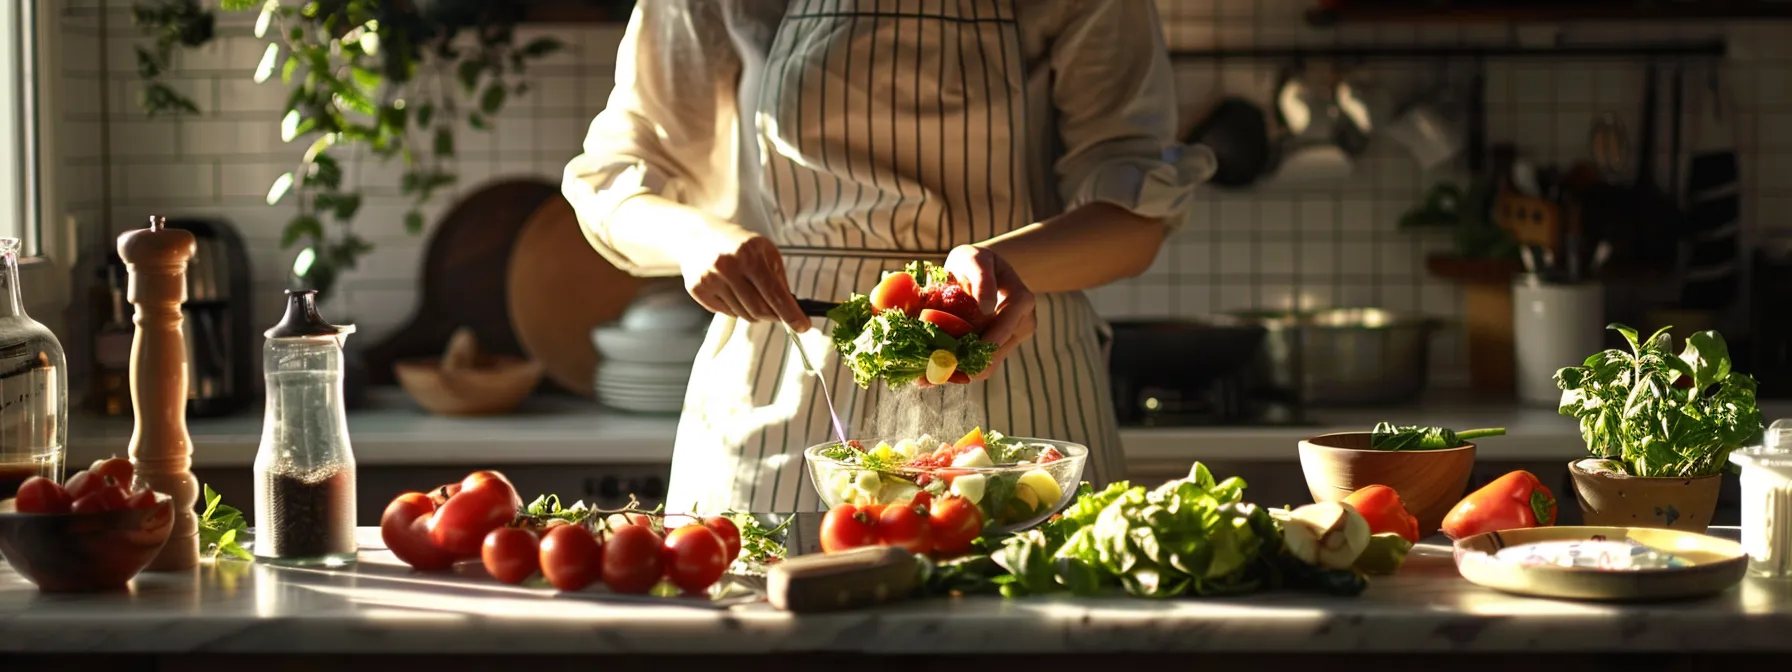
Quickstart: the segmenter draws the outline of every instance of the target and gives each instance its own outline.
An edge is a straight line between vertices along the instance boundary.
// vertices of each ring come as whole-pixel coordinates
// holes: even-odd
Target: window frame
[[[0,10],[9,20],[0,32],[0,94],[5,100],[0,116],[0,157],[7,157],[0,169],[0,186],[15,192],[0,197],[0,216],[18,223],[17,236],[23,241],[19,284],[27,313],[57,331],[70,298],[70,271],[74,256],[72,228],[53,225],[60,202],[55,184],[56,166],[49,159],[56,156],[55,111],[62,86],[59,67],[60,12],[48,2],[8,2]]]

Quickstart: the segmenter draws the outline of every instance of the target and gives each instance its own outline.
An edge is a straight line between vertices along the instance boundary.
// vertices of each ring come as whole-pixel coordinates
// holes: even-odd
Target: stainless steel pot
[[[1399,403],[1412,400],[1424,390],[1428,376],[1430,338],[1442,324],[1435,319],[1372,308],[1344,308],[1305,312],[1251,312],[1230,314],[1233,319],[1261,325],[1267,330],[1264,351],[1275,384],[1299,390],[1303,402],[1309,405],[1354,406]]]

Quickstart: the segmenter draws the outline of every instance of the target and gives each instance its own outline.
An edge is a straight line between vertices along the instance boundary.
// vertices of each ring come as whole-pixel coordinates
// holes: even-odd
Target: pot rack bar
[[[1727,54],[1727,41],[1722,39],[1691,42],[1629,43],[1532,47],[1497,45],[1475,46],[1426,45],[1412,46],[1348,45],[1301,47],[1262,47],[1202,50],[1173,50],[1170,55],[1174,61],[1326,59],[1371,60],[1426,60],[1443,58],[1482,59],[1542,58],[1547,59],[1586,58],[1724,58]]]

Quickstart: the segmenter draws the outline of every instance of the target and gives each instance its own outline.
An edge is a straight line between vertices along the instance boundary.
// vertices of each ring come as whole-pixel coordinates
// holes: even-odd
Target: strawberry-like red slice
[[[951,314],[973,325],[979,324],[982,320],[982,315],[977,302],[962,286],[955,283],[945,285],[940,288],[937,297],[938,307],[928,307]]]

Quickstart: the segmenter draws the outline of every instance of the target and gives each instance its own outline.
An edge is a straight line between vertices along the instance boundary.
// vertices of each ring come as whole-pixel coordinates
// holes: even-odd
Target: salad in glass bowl
[[[808,448],[804,454],[809,475],[821,498],[830,509],[844,504],[883,505],[908,501],[922,491],[934,497],[959,496],[976,505],[982,512],[986,533],[1001,534],[1028,528],[1044,521],[1074,498],[1088,455],[1087,447],[1069,442],[1006,436],[977,429],[952,443],[925,436],[897,440],[877,439],[827,443]]]

